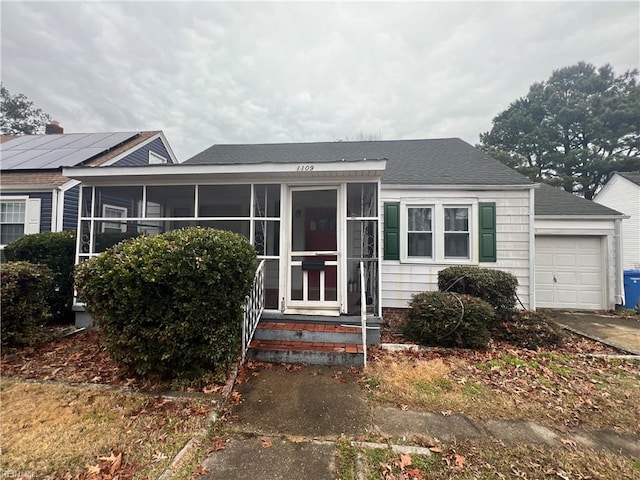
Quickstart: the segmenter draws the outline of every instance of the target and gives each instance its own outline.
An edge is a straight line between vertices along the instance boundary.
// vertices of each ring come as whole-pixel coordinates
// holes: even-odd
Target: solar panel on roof
[[[0,168],[4,170],[51,169],[67,166],[75,166],[120,144],[136,136],[138,132],[118,132],[115,133],[75,134],[29,135],[21,136],[2,144]]]

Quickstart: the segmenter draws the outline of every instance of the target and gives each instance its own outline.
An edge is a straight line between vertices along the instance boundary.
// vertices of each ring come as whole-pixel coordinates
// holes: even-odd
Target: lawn
[[[0,421],[2,428],[3,449],[1,464],[3,473],[12,472],[33,478],[71,478],[94,473],[117,475],[119,479],[134,478],[157,478],[196,431],[207,426],[209,414],[215,406],[207,399],[170,399],[95,387],[84,387],[37,383],[5,379],[0,382],[2,398]]]
[[[144,379],[128,374],[113,363],[99,341],[99,333],[83,332],[55,340],[37,348],[29,348],[4,354],[0,366],[0,391],[2,398],[0,417],[3,451],[0,465],[4,476],[31,478],[157,478],[169,465],[175,456],[195,433],[208,426],[210,414],[220,405],[222,385],[210,378],[192,383],[173,383],[156,379]],[[171,389],[181,389],[182,398],[162,396],[162,392]]]

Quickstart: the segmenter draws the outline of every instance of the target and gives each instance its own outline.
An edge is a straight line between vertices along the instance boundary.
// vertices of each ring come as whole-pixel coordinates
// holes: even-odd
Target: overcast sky
[[[617,75],[640,65],[640,2],[558,3],[488,2],[373,3],[121,2],[1,2],[1,81],[12,94],[23,93],[60,123],[67,133],[110,131],[163,130],[181,162],[215,143],[255,143],[354,140],[360,133],[386,139],[459,137],[475,145],[480,133],[491,129],[491,120],[517,98],[526,95],[532,82],[547,80],[554,69],[584,61],[600,66],[610,62]]]

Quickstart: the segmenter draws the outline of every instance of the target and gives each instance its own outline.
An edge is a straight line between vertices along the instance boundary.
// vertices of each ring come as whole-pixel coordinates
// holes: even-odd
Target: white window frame
[[[478,236],[477,231],[478,200],[470,198],[463,202],[448,202],[444,199],[415,198],[417,199],[401,199],[400,232],[400,262],[410,264],[442,264],[446,265],[467,264],[478,264]],[[432,208],[432,257],[417,257],[408,255],[408,208]],[[468,224],[468,237],[469,257],[445,257],[444,246],[445,233],[444,214],[445,208],[467,208],[469,213]]]
[[[168,162],[167,158],[157,153],[150,150],[149,151],[149,156],[148,161],[149,165],[167,164]]]
[[[442,210],[442,220],[443,232],[442,236],[443,250],[443,256],[446,260],[457,261],[459,260],[466,261],[470,260],[472,255],[471,240],[471,221],[472,209],[470,205],[452,205],[444,204]],[[468,255],[465,257],[461,257],[447,256],[444,250],[446,245],[445,238],[448,233],[458,234],[463,233],[467,233],[467,249]],[[447,231],[445,224],[446,220],[445,209],[467,209],[467,231]]]
[[[407,244],[406,252],[407,258],[414,259],[419,259],[432,260],[435,256],[434,243],[435,245],[435,227],[437,219],[434,205],[407,205],[405,210],[407,219],[407,227],[405,236],[405,240]],[[409,233],[431,233],[431,255],[427,256],[409,255]],[[424,230],[416,231],[409,231],[409,209],[420,209],[429,209],[431,212],[431,230],[429,231]]]
[[[24,217],[22,225],[23,225],[23,236],[34,233],[39,233],[40,229],[40,203],[41,201],[38,197],[33,199],[25,195],[20,195],[8,196],[2,195],[0,198],[0,202],[15,203],[20,202],[24,204]],[[0,250],[4,249],[7,244],[0,244]]]
[[[128,212],[128,208],[108,204],[104,203],[102,207],[102,214],[103,218],[107,218],[112,219],[120,218],[122,219],[127,218]],[[111,222],[107,220],[103,220],[101,227],[101,233],[104,233],[108,231],[114,231],[118,230],[124,234],[127,230],[127,225],[126,221],[122,222]],[[106,213],[108,209],[120,212],[124,214],[119,217],[107,217]]]

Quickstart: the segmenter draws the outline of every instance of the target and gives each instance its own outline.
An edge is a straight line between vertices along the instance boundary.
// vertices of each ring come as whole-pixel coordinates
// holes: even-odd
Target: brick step
[[[254,339],[251,344],[247,355],[249,359],[274,363],[303,363],[315,365],[330,365],[353,366],[362,365],[364,356],[362,345],[348,343],[326,342],[273,340],[264,340]]]
[[[322,323],[280,322],[263,321],[259,323],[255,333],[255,338],[261,340],[272,340],[332,343],[361,344],[362,340],[361,328],[356,326]],[[379,344],[380,336],[379,328],[367,328],[367,345]]]

